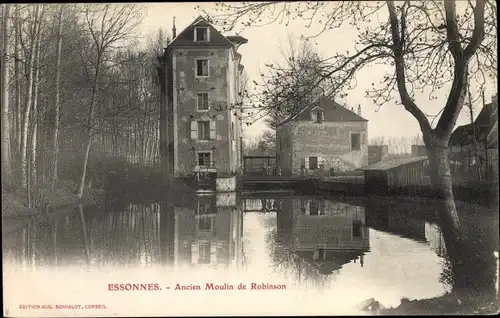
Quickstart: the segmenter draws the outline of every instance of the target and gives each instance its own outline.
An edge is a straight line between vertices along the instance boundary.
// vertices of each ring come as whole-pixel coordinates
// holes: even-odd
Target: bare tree
[[[376,137],[372,137],[370,140],[369,144],[372,145],[385,145],[387,144],[384,136],[380,136]]]
[[[33,78],[35,51],[36,34],[40,23],[39,18],[39,4],[35,4],[32,26],[30,32],[30,40],[28,46],[28,53],[26,63],[26,75],[27,81],[25,93],[25,99],[22,120],[22,122],[20,156],[21,180],[21,186],[25,189],[29,182],[27,155],[28,155],[28,144],[30,117],[30,113],[32,108],[33,86]]]
[[[60,3],[58,18],[57,48],[56,59],[55,87],[54,106],[54,113],[53,144],[52,146],[53,150],[53,159],[52,176],[51,187],[53,191],[54,191],[58,177],[58,166],[59,144],[59,135],[60,113],[60,91],[61,69],[62,41],[62,30],[63,32],[62,24],[64,5]]]
[[[309,90],[311,83],[316,83],[322,77],[322,66],[321,58],[312,45],[310,41],[303,39],[297,44],[290,35],[287,41],[287,50],[282,50],[282,55],[284,62],[277,61],[266,65],[270,71],[269,75],[262,74],[261,76],[264,83],[264,89],[258,97],[262,102],[262,107],[266,115],[270,115],[270,118],[266,121],[269,127],[274,129],[276,124],[306,107],[328,89],[328,83],[325,81],[317,85],[317,89],[313,89]],[[276,107],[277,101],[281,101],[280,105]]]
[[[430,177],[436,196],[442,199],[438,215],[441,221],[447,250],[457,270],[464,269],[460,264],[464,259],[463,239],[453,194],[448,147],[450,137],[464,103],[468,82],[473,81],[480,85],[497,76],[496,31],[496,3],[486,0],[460,2],[446,1],[406,1],[396,5],[394,1],[366,2],[306,2],[221,4],[216,7],[218,11],[208,19],[216,24],[224,26],[224,30],[233,29],[239,21],[245,26],[254,26],[267,24],[277,21],[288,23],[294,19],[306,20],[309,25],[315,21],[322,23],[324,31],[344,26],[348,23],[356,27],[358,34],[354,53],[339,53],[322,64],[323,76],[316,82],[310,83],[304,93],[312,91],[323,81],[329,81],[334,92],[352,88],[355,77],[359,70],[373,63],[384,63],[388,66],[386,74],[380,84],[367,88],[367,95],[380,105],[394,98],[393,92],[397,91],[399,100],[406,110],[418,121],[428,153],[430,170]],[[416,89],[430,91],[429,98],[435,98],[436,91],[447,92],[447,98],[441,110],[437,124],[433,127],[419,105],[425,101],[416,101],[414,93]],[[285,78],[291,75],[284,71],[277,75]],[[277,107],[285,101],[279,98],[273,106]]]
[[[39,111],[38,108],[39,93],[40,81],[40,49],[42,29],[42,23],[45,11],[45,4],[42,4],[42,9],[39,17],[39,21],[35,36],[34,55],[33,67],[34,69],[33,81],[32,114],[31,126],[29,139],[31,139],[30,154],[30,168],[31,174],[30,179],[35,179],[37,174],[36,160],[37,154],[37,136]]]
[[[2,149],[1,153],[2,167],[2,186],[7,185],[11,180],[11,163],[9,114],[9,100],[8,95],[9,73],[8,58],[10,51],[8,36],[10,28],[10,4],[5,4],[2,8],[2,15],[1,32],[2,36],[0,64],[0,71],[1,75],[0,82],[0,91],[2,108],[1,119]]]
[[[90,101],[88,106],[86,123],[85,127],[86,135],[85,151],[80,182],[77,192],[78,197],[82,197],[84,192],[89,154],[92,142],[94,114],[101,73],[106,66],[107,58],[116,45],[120,43],[129,36],[139,21],[139,9],[136,5],[124,4],[117,5],[107,4],[100,5],[85,5],[83,13],[87,32],[89,33],[91,40],[87,47],[88,56],[85,57],[87,66],[86,67],[87,74],[91,81]]]

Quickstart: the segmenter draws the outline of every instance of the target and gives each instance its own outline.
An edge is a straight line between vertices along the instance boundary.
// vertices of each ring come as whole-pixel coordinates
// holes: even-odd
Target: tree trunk
[[[1,129],[2,149],[1,153],[2,167],[2,187],[9,184],[11,180],[11,167],[10,138],[9,115],[9,96],[8,92],[9,76],[9,67],[8,63],[9,49],[8,33],[9,35],[10,4],[6,4],[3,8],[3,18],[1,31],[2,37],[2,48],[0,66],[0,89],[2,109],[1,118]]]
[[[86,173],[89,155],[92,141],[92,137],[90,133],[89,133],[87,142],[85,150],[83,165],[83,170],[82,170],[80,182],[77,194],[80,199],[83,197],[84,188],[85,188]]]
[[[439,221],[445,243],[447,253],[452,266],[454,277],[456,281],[454,287],[461,290],[466,284],[468,275],[465,271],[464,260],[464,237],[460,223],[453,193],[453,187],[450,165],[449,154],[449,150],[445,142],[434,139],[433,144],[428,147],[429,170],[431,181],[437,201],[437,207],[436,216]]]
[[[39,4],[35,4],[35,9],[34,26],[33,26],[31,46],[26,63],[27,65],[27,84],[25,100],[25,105],[22,122],[21,143],[20,154],[21,176],[21,187],[24,188],[26,187],[27,174],[27,155],[29,127],[29,123],[32,100],[33,74],[33,60],[34,56],[33,45],[35,41],[34,37],[38,20]]]
[[[33,120],[31,128],[32,129],[31,144],[31,154],[30,158],[31,162],[30,165],[31,175],[30,179],[36,181],[37,181],[37,167],[36,163],[37,153],[37,141],[38,119],[38,95],[39,85],[40,63],[40,47],[41,25],[41,21],[43,14],[43,8],[40,17],[40,22],[38,23],[34,50],[35,50],[34,67],[34,78],[33,82],[34,88],[33,87],[32,120]]]
[[[16,148],[16,155],[19,155],[20,148],[21,132],[21,118],[22,106],[21,83],[22,79],[21,72],[21,55],[20,40],[21,34],[19,18],[19,6],[16,6],[15,19],[16,19],[15,24],[15,72],[16,82],[15,86],[16,102],[16,109],[15,118],[16,132],[15,136]]]
[[[57,48],[56,65],[55,85],[54,116],[53,148],[53,159],[52,178],[51,185],[52,191],[54,191],[58,177],[58,157],[59,149],[58,145],[60,113],[60,88],[61,66],[62,42],[62,28],[63,8],[63,4],[60,5],[58,28]]]
[[[87,167],[90,150],[92,142],[92,132],[93,116],[96,96],[98,89],[98,82],[100,70],[100,63],[102,54],[99,50],[96,65],[96,70],[93,81],[92,86],[91,97],[88,114],[87,121],[87,128],[86,126],[87,134],[87,143],[85,151],[83,164],[81,176],[80,183],[77,194],[80,199],[83,197],[83,193],[85,186]]]

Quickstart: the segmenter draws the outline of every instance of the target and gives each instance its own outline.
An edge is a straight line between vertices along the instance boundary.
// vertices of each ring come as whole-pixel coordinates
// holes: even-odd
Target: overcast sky
[[[359,104],[362,109],[362,116],[369,120],[368,129],[369,138],[380,136],[404,136],[411,137],[421,133],[417,122],[402,106],[391,103],[379,108],[369,99],[364,97],[365,88],[371,87],[371,83],[380,81],[384,73],[385,66],[375,65],[359,72],[357,78],[357,88],[349,93],[348,97],[341,101],[356,110]],[[248,43],[240,47],[238,52],[242,54],[242,62],[251,80],[259,80],[259,69],[265,69],[264,64],[275,62],[281,55],[281,47],[286,45],[287,36],[291,35],[298,39],[301,35],[308,36],[318,33],[320,27],[319,23],[306,29],[304,21],[295,21],[287,26],[276,23],[271,25],[244,29],[240,34],[248,39]],[[195,6],[200,5],[209,12],[214,3],[154,3],[152,4],[144,4],[146,12],[140,31],[144,35],[153,33],[159,28],[166,28],[171,32],[173,17],[176,17],[177,34],[190,24],[201,13],[195,10]],[[330,30],[317,38],[315,46],[320,54],[325,57],[351,49],[356,38],[355,29],[346,27],[341,30]],[[444,92],[435,100],[429,101],[427,94],[418,96],[416,101],[426,114],[432,115],[438,113],[444,104],[446,92]],[[245,135],[251,137],[257,137],[266,127],[262,120],[245,129]],[[470,122],[468,113],[464,109],[456,125],[461,125]],[[491,88],[486,94],[486,103],[491,102]],[[477,115],[482,105],[475,105]],[[224,35],[230,35],[242,29],[238,29],[231,33],[224,33]]]

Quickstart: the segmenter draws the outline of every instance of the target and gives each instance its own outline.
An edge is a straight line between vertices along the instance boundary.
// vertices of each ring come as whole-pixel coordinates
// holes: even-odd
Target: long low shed
[[[380,162],[364,168],[365,180],[365,193],[385,193],[399,190],[400,189],[410,189],[413,187],[425,185],[429,184],[428,167],[428,160],[427,156],[421,156],[417,157],[392,159]]]

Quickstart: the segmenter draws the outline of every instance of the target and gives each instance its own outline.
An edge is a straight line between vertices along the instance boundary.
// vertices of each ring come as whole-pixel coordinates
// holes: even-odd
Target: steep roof
[[[299,256],[307,263],[311,265],[317,269],[320,273],[324,275],[328,275],[332,274],[336,270],[340,270],[344,265],[349,263],[354,260],[358,259],[360,256],[364,254],[364,250],[356,251],[341,251],[343,250],[335,251],[327,250],[327,258],[323,260],[314,260],[314,251],[298,251],[294,253]]]
[[[204,47],[211,47],[215,46],[228,47],[234,47],[234,45],[229,39],[224,36],[204,18],[201,16],[199,16],[187,27],[175,37],[169,45],[169,47],[185,46]],[[204,42],[198,42],[194,41],[194,27],[209,27],[210,41]]]
[[[475,128],[476,134],[476,141],[484,141],[489,133],[494,126],[498,119],[497,106],[493,103],[489,103],[483,107],[473,123],[468,124],[457,127],[450,137],[449,145],[454,146],[471,144],[473,141],[473,134]]]
[[[369,121],[352,111],[340,105],[330,98],[322,96],[314,103],[289,117],[277,125],[278,126],[282,125],[291,121],[310,121],[310,111],[317,107],[321,108],[324,112],[323,122],[350,122]]]

